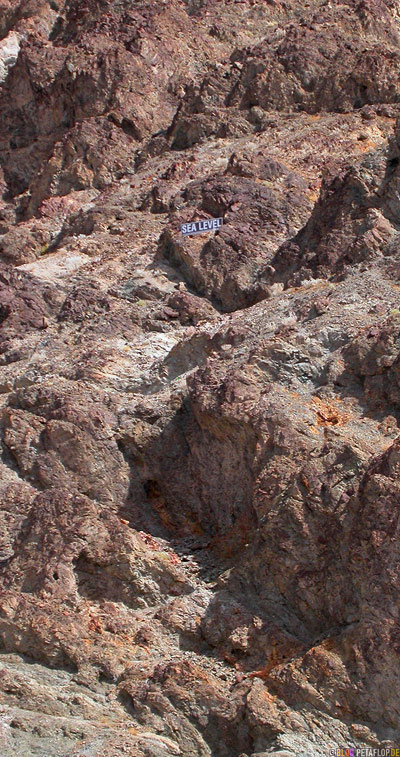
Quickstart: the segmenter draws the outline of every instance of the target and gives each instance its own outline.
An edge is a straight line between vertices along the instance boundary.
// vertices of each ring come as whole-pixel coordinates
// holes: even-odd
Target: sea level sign
[[[180,228],[182,235],[194,235],[217,230],[223,225],[223,218],[213,218],[194,222],[190,222],[182,224]]]

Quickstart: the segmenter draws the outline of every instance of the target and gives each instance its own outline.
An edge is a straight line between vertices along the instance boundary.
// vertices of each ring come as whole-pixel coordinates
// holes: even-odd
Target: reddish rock
[[[335,745],[395,748],[400,740],[398,607],[399,327],[399,63],[398,8],[394,0],[345,0],[337,3],[186,0],[128,3],[74,0],[0,1],[0,481],[0,668],[1,756],[21,754],[162,757],[265,757],[269,755],[324,755]],[[182,237],[179,223],[222,216],[225,223],[216,234]]]

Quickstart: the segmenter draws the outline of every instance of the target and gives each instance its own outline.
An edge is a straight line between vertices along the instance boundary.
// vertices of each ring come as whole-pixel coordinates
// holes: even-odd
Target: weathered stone
[[[0,0],[0,444],[0,673],[1,755],[120,757],[255,757],[263,755],[326,755],[333,746],[399,746],[398,541],[400,289],[399,224],[399,67],[398,4],[392,0],[348,0],[332,3],[268,0],[161,0],[130,3],[107,0]],[[182,238],[180,223],[222,216],[225,223],[215,235]]]

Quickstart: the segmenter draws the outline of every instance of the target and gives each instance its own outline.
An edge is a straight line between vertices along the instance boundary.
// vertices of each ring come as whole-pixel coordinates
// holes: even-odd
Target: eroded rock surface
[[[400,741],[399,550],[400,263],[399,230],[400,174],[399,5],[392,0],[299,3],[295,0],[162,0],[155,2],[0,0],[0,576],[0,755],[116,757],[247,757],[325,755],[336,746],[397,747]],[[222,216],[224,224],[214,235],[182,237],[179,223]]]

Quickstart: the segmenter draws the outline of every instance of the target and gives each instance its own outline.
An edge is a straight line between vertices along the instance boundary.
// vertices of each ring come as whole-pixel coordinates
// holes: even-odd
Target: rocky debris
[[[2,730],[2,749],[5,757],[9,757],[13,752],[41,754],[46,749],[51,753],[74,755],[83,750],[92,757],[99,754],[114,757],[130,751],[139,757],[165,755],[169,757],[180,754],[176,742],[148,731],[142,733],[131,724],[132,720],[122,700],[117,694],[113,685],[104,681],[95,685],[86,685],[69,671],[46,668],[28,658],[23,659],[17,655],[3,654],[0,678],[0,699]]]
[[[342,2],[334,7],[328,3],[309,8],[297,24],[290,23],[283,29],[274,30],[261,44],[250,50],[236,51],[230,60],[241,65],[240,78],[229,97],[229,104],[236,100],[243,107],[267,110],[303,109],[313,113],[322,110],[335,110],[341,112],[369,104],[398,102],[396,74],[399,63],[399,42],[395,18],[391,13],[393,3],[374,0],[370,2]]]
[[[308,649],[321,645],[328,660],[333,648],[344,666],[350,665],[347,638],[359,639],[361,611],[352,558],[353,529],[359,530],[358,481],[368,466],[383,428],[388,436],[382,447],[386,449],[397,422],[387,413],[392,404],[382,407],[367,431],[360,387],[355,377],[344,372],[344,356],[351,347],[354,324],[354,282],[347,282],[338,289],[324,284],[327,308],[303,324],[301,340],[295,318],[285,327],[277,313],[276,325],[267,321],[272,336],[264,336],[267,309],[276,314],[276,302],[269,300],[247,312],[252,331],[232,339],[236,328],[230,323],[232,360],[226,352],[190,377],[188,397],[160,443],[151,441],[145,460],[152,482],[148,495],[157,512],[166,512],[177,528],[195,531],[206,526],[215,550],[226,557],[241,552],[241,564],[220,577],[218,591],[206,614],[200,609],[201,635],[240,669],[271,683],[286,670],[296,670],[310,658]],[[331,715],[354,707],[356,673],[350,682],[343,678],[343,700],[336,697],[325,711]],[[342,365],[339,393],[348,386],[346,398],[327,387],[325,360],[333,366]],[[336,324],[341,338],[329,336],[323,322],[331,324],[336,301],[342,303],[342,314]],[[294,313],[298,304],[304,305],[307,290],[287,293]],[[249,609],[257,607],[257,615],[247,616],[248,610],[237,601],[246,595]],[[387,299],[391,285],[383,282],[382,303]],[[185,633],[197,639],[199,631],[185,627]],[[166,449],[180,450],[174,460],[167,456]],[[382,711],[379,717],[393,727],[395,723]],[[331,545],[343,544],[340,559]],[[189,480],[201,482],[196,491],[191,491]],[[362,291],[356,297],[359,309],[364,298]],[[185,518],[188,507],[192,510],[189,524]],[[305,533],[301,512],[307,512]],[[315,294],[308,289],[310,302],[315,302]],[[298,701],[298,689],[288,704]],[[257,338],[257,311],[261,320]],[[290,341],[302,346],[293,351]],[[307,363],[307,348],[313,352]],[[325,536],[328,521],[330,540]],[[286,633],[282,635],[282,616]]]
[[[109,313],[111,309],[110,299],[95,286],[93,285],[86,287],[77,287],[69,293],[63,303],[58,316],[59,320],[64,321],[68,320],[75,323],[79,323],[89,318],[92,319],[94,314],[96,315],[104,313]]]
[[[178,290],[169,296],[167,302],[168,307],[175,311],[179,320],[182,325],[197,325],[201,323],[212,321],[215,317],[215,311],[205,299],[198,297],[187,292]]]
[[[386,149],[373,152],[358,165],[353,165],[334,178],[327,179],[322,185],[320,197],[306,225],[293,239],[282,245],[272,262],[273,268],[273,280],[283,280],[285,284],[294,285],[304,279],[315,277],[326,277],[342,275],[345,268],[384,257],[390,262],[394,273],[397,259],[397,242],[398,162],[398,121],[395,132]],[[266,270],[266,277],[271,279],[271,272]]]
[[[346,365],[358,378],[362,382],[365,399],[376,409],[382,409],[392,406],[396,413],[399,399],[398,378],[398,357],[399,353],[397,349],[398,331],[398,316],[396,308],[389,318],[378,325],[360,333],[357,338],[350,342],[345,351]]]
[[[190,44],[183,59],[181,53],[181,39],[191,39],[192,23],[183,4],[175,1],[143,3],[136,7],[122,9],[108,2],[93,1],[90,5],[80,2],[57,4],[57,9],[50,9],[48,2],[21,4],[14,18],[15,29],[24,36],[18,58],[4,82],[1,113],[3,129],[0,165],[3,169],[9,195],[18,198],[19,211],[28,216],[34,214],[45,198],[91,187],[102,189],[132,166],[137,143],[171,122],[185,81],[198,75],[199,68],[206,70],[210,52],[218,59],[223,56],[227,47],[212,38],[198,26],[196,45]]]
[[[254,46],[236,47],[231,54],[229,65],[214,67],[200,84],[189,86],[167,134],[173,149],[184,149],[211,136],[223,137],[261,131],[268,127],[268,112],[273,111],[306,111],[313,114],[323,111],[347,112],[364,106],[391,105],[398,106],[399,40],[393,3],[382,0],[360,3],[355,0],[351,2],[329,3],[309,3],[298,16],[277,25],[267,25],[263,39]]]
[[[335,745],[396,747],[399,741],[398,558],[397,542],[400,300],[398,250],[399,171],[398,6],[390,0],[328,3],[186,0],[130,3],[99,0],[0,2],[0,259],[0,575],[0,747],[1,755],[183,757],[257,757],[310,754],[322,757]],[[182,237],[179,223],[222,216],[225,224],[213,235]]]
[[[172,204],[179,207],[179,212],[172,215],[172,228],[167,228],[160,237],[159,252],[181,271],[186,281],[199,293],[209,297],[215,306],[226,312],[247,307],[264,295],[257,285],[257,273],[272,257],[274,251],[282,240],[293,235],[310,209],[309,186],[303,178],[268,157],[261,151],[251,157],[251,172],[248,166],[250,162],[248,155],[239,156],[232,154],[225,173],[203,181],[190,183],[181,196],[173,199]],[[185,218],[203,217],[223,217],[224,224],[214,237],[207,240],[179,237],[179,223]]]
[[[27,274],[3,265],[0,272],[0,315],[2,326],[2,342],[7,342],[11,335],[16,335],[23,329],[45,329],[49,324],[48,319],[55,314],[60,304],[60,295],[55,288],[48,284],[43,284]]]

